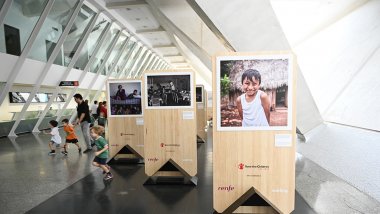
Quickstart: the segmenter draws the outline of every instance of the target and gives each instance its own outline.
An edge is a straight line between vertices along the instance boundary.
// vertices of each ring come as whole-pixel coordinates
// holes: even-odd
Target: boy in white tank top
[[[259,90],[261,82],[261,76],[258,70],[248,69],[242,75],[242,88],[244,93],[236,99],[239,114],[242,120],[242,127],[257,126],[269,126],[270,116],[270,100],[267,94],[263,91]]]

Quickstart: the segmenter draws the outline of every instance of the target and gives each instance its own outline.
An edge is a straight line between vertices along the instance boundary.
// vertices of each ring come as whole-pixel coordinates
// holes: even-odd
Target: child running
[[[51,120],[49,123],[50,127],[51,125],[51,130],[50,132],[46,132],[46,131],[43,133],[49,134],[51,135],[51,139],[49,143],[49,147],[51,151],[47,154],[50,155],[55,155],[55,148],[60,148],[61,142],[61,138],[59,134],[58,126],[58,122],[54,120]]]
[[[64,151],[62,151],[62,154],[66,155],[68,154],[67,149],[69,143],[71,143],[75,144],[78,148],[78,151],[80,155],[82,150],[78,143],[78,139],[75,133],[73,126],[70,124],[68,119],[63,119],[62,121],[64,129],[67,135],[66,134],[66,139],[63,149],[64,147]]]
[[[110,168],[107,164],[108,154],[108,145],[106,141],[101,135],[102,135],[104,131],[104,127],[97,125],[93,127],[92,126],[91,133],[90,131],[91,136],[94,140],[94,142],[97,148],[97,152],[95,154],[95,159],[94,159],[92,164],[97,167],[101,168],[106,175],[105,174],[104,180],[109,180],[113,178],[113,176],[111,172],[110,173]]]

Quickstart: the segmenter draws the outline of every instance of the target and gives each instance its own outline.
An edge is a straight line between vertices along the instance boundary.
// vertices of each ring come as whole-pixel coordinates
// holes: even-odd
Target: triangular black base
[[[261,207],[266,206],[271,207],[271,206],[268,202],[255,192],[255,191],[253,187],[250,189],[245,193],[231,205],[222,213],[232,213],[236,210],[241,206],[259,206]],[[216,214],[217,212],[215,211],[214,213]]]
[[[158,184],[165,185],[169,185],[167,184],[174,185],[191,185],[196,186],[197,184],[197,180],[198,180],[196,176],[191,177],[187,175],[180,170],[179,169],[171,159],[163,165],[158,171],[159,172],[179,172],[183,175],[179,176],[152,176],[147,179],[144,183],[144,185],[160,185]]]
[[[119,154],[132,154],[136,155],[136,158],[118,158],[117,160],[114,158],[113,158],[107,163],[110,164],[121,164],[119,163],[128,164],[144,164],[144,160],[138,153],[133,150],[130,146],[126,145],[115,155],[115,157]]]
[[[201,138],[198,136],[197,137],[197,143],[205,143],[205,141]]]

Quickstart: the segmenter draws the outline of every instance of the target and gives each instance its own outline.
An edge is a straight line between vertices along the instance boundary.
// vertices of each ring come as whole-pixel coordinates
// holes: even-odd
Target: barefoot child
[[[92,127],[91,132],[90,131],[91,136],[94,140],[95,144],[97,148],[97,152],[95,154],[95,159],[94,159],[92,164],[97,167],[101,168],[105,173],[106,174],[104,178],[104,180],[109,180],[113,178],[113,176],[110,171],[110,169],[106,162],[107,162],[108,154],[108,145],[106,141],[101,135],[102,135],[104,131],[104,127],[96,125],[97,126]]]
[[[49,147],[51,151],[51,152],[48,153],[48,155],[55,155],[55,148],[60,148],[61,142],[61,138],[59,134],[58,127],[58,122],[54,120],[51,120],[49,123],[50,127],[51,125],[51,131],[49,132],[44,132],[51,135],[51,139],[49,143]]]
[[[67,135],[66,134],[66,139],[63,149],[64,147],[64,152],[63,150],[62,154],[67,155],[68,154],[67,149],[69,143],[72,143],[76,145],[78,149],[78,151],[81,155],[81,151],[82,151],[80,146],[78,143],[78,139],[75,133],[73,126],[70,124],[68,119],[63,119],[62,121],[64,129]]]

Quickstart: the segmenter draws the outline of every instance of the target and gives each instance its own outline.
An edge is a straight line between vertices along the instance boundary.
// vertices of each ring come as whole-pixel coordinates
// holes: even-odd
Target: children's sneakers
[[[63,151],[61,152],[63,155],[67,155],[69,153],[67,151]]]
[[[54,150],[54,152],[52,151],[47,154],[50,156],[55,155],[56,154]]]
[[[82,149],[80,148],[79,147],[78,151],[81,155],[82,152]]]
[[[104,178],[105,181],[111,180],[113,177],[113,176],[110,172],[106,174]]]

